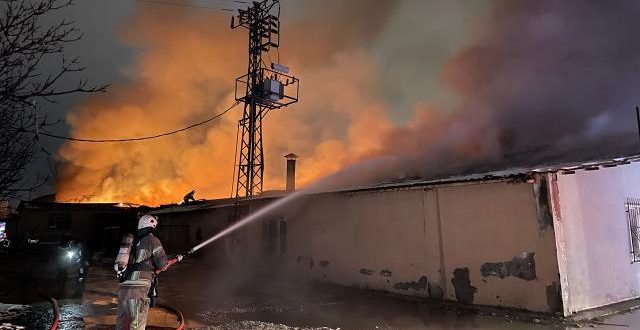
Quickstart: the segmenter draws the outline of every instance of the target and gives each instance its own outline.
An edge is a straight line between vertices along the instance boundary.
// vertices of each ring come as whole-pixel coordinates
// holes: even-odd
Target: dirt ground
[[[457,329],[491,330],[512,329],[571,329],[585,327],[599,329],[640,329],[640,311],[623,313],[593,322],[576,324],[564,323],[558,319],[532,314],[503,310],[474,310],[424,301],[409,300],[393,296],[362,290],[294,281],[284,274],[258,272],[244,268],[216,267],[205,261],[196,259],[184,262],[160,276],[160,302],[181,309],[186,319],[186,328],[191,329],[428,329],[436,330]],[[0,329],[15,329],[18,325],[29,329],[47,329],[52,319],[51,305],[38,294],[38,286],[48,294],[58,298],[61,306],[61,318],[60,329],[112,329],[115,322],[117,282],[108,266],[92,265],[83,297],[69,299],[74,283],[71,274],[63,290],[54,279],[55,259],[44,255],[37,256],[2,256],[3,271],[0,275]],[[148,329],[174,329],[178,324],[175,314],[157,307],[151,312]]]

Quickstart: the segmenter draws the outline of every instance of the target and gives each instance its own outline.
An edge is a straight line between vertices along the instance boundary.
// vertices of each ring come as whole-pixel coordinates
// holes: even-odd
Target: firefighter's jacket
[[[134,244],[131,248],[131,255],[126,277],[120,286],[142,286],[149,287],[153,278],[155,272],[166,270],[169,264],[167,256],[159,239],[153,235],[152,231],[146,231],[143,229],[138,231]]]

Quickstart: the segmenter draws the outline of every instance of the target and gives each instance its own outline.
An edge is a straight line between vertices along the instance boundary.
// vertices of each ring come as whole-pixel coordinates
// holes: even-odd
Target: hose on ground
[[[175,314],[177,317],[178,322],[180,322],[179,326],[175,329],[178,330],[183,330],[185,325],[183,313],[178,309],[174,307],[164,304],[157,304],[157,306],[161,308],[169,311]]]
[[[23,278],[31,280],[36,282],[36,289],[37,293],[52,304],[53,312],[53,319],[52,324],[49,329],[52,330],[57,330],[60,320],[60,310],[58,302],[55,298],[48,296],[41,287],[41,280],[34,276],[28,275],[12,272],[6,272],[9,274],[15,276],[19,278]]]
[[[44,290],[41,288],[41,284],[39,279],[33,276],[23,274],[11,273],[15,276],[28,279],[36,282],[36,290],[38,294],[50,302],[52,306],[53,310],[53,319],[52,324],[49,329],[52,330],[57,330],[60,323],[61,314],[60,313],[60,309],[58,301],[54,298],[46,294]],[[178,309],[174,307],[164,304],[158,304],[157,306],[172,313],[176,315],[179,324],[176,330],[184,330],[185,323],[185,319],[182,312]],[[117,297],[115,294],[96,290],[86,290],[86,292],[91,292],[97,294],[107,295]]]
[[[38,293],[43,297],[51,302],[53,309],[53,322],[50,328],[50,330],[57,330],[60,320],[60,310],[58,302],[56,299],[47,295],[38,287]]]
[[[179,322],[180,323],[176,330],[184,330],[185,323],[185,319],[182,312],[178,309],[174,307],[164,304],[158,303],[156,306],[163,309],[168,311],[176,315],[178,323]],[[89,289],[85,291],[87,292],[100,295],[104,295],[114,297],[118,298],[116,297],[118,296],[112,293],[96,290],[91,290]]]

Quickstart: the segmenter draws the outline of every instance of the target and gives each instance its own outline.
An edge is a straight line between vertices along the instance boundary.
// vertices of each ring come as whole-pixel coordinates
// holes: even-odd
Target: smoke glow
[[[284,155],[293,152],[300,156],[297,175],[301,187],[355,162],[382,154],[402,158],[389,178],[407,175],[428,176],[448,167],[469,162],[499,161],[504,154],[542,145],[569,148],[585,141],[598,141],[604,136],[630,131],[636,81],[640,79],[640,61],[634,34],[639,28],[635,15],[640,13],[640,3],[623,1],[613,6],[597,1],[493,1],[489,15],[477,13],[482,20],[467,34],[468,43],[441,66],[441,81],[455,97],[449,104],[438,104],[414,92],[415,100],[410,101],[401,93],[397,97],[384,92],[395,89],[405,91],[421,90],[413,81],[389,81],[394,72],[409,72],[430,64],[428,55],[412,58],[409,54],[423,54],[431,45],[418,42],[374,42],[392,31],[403,31],[393,20],[395,10],[425,6],[421,1],[388,1],[376,8],[363,0],[344,2],[335,0],[319,2],[315,1],[284,2],[291,15],[283,24],[282,62],[301,78],[301,103],[268,114],[264,129],[266,161],[265,190],[284,188]],[[234,78],[246,72],[246,36],[243,31],[229,31],[229,16],[183,8],[152,8],[140,5],[137,15],[122,29],[122,37],[140,50],[136,63],[125,70],[130,81],[113,85],[107,94],[93,96],[68,117],[73,136],[89,138],[136,137],[170,130],[204,119],[232,105]],[[64,164],[56,185],[58,201],[126,202],[154,205],[179,201],[186,192],[196,188],[198,198],[229,197],[231,188],[237,121],[241,115],[240,108],[211,125],[167,138],[138,143],[100,144],[67,143],[59,153]],[[410,118],[400,125],[397,116],[408,101]],[[392,54],[402,49],[391,63],[380,60],[380,53]],[[410,25],[395,38],[415,38]],[[446,40],[446,28],[437,34]],[[273,61],[279,56],[274,51],[269,55]]]

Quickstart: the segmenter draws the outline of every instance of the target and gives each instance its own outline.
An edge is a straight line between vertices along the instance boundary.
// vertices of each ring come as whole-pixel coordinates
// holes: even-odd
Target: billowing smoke
[[[634,37],[640,5],[630,1],[608,4],[601,1],[494,1],[488,14],[480,1],[471,7],[460,1],[389,1],[373,6],[369,0],[345,1],[285,1],[281,62],[291,67],[303,80],[302,101],[289,109],[271,113],[265,122],[266,190],[283,188],[283,155],[292,152],[300,155],[299,180],[304,184],[363,159],[381,154],[398,156],[400,166],[389,177],[404,175],[431,176],[455,165],[505,163],[505,155],[523,151],[531,160],[542,147],[565,151],[600,143],[604,138],[633,130],[635,88],[640,68]],[[129,69],[130,82],[114,86],[108,94],[92,98],[69,117],[75,136],[104,138],[142,135],[173,129],[209,116],[232,104],[233,78],[245,71],[246,43],[244,33],[228,31],[228,17],[186,9],[143,7],[122,34],[141,50],[137,63]],[[224,197],[230,193],[238,111],[209,127],[153,142],[111,145],[66,144],[60,153],[65,165],[58,182],[58,200],[124,201],[154,204],[176,201],[188,190],[197,189],[201,197]],[[435,27],[416,32],[416,25]],[[471,21],[469,28],[461,28],[463,21]]]
[[[395,130],[387,141],[387,150],[413,159],[405,162],[408,171],[423,176],[441,165],[492,164],[503,167],[512,164],[533,166],[545,161],[575,160],[581,157],[595,157],[613,154],[636,142],[631,132],[636,129],[634,108],[638,101],[636,87],[640,81],[640,46],[634,42],[634,33],[640,26],[635,17],[640,11],[640,2],[605,3],[600,1],[551,1],[495,1],[489,14],[473,33],[472,41],[448,61],[443,70],[443,81],[457,96],[453,111],[421,110],[409,125]]]
[[[630,129],[633,121],[633,106],[638,100],[636,87],[640,81],[640,45],[634,42],[640,24],[635,18],[640,11],[640,4],[636,2],[605,3],[600,1],[501,1],[495,6],[486,31],[482,31],[476,44],[459,53],[449,64],[445,79],[463,98],[462,106],[470,112],[492,112],[491,122],[503,130],[499,137],[509,149],[599,137],[603,134]]]

